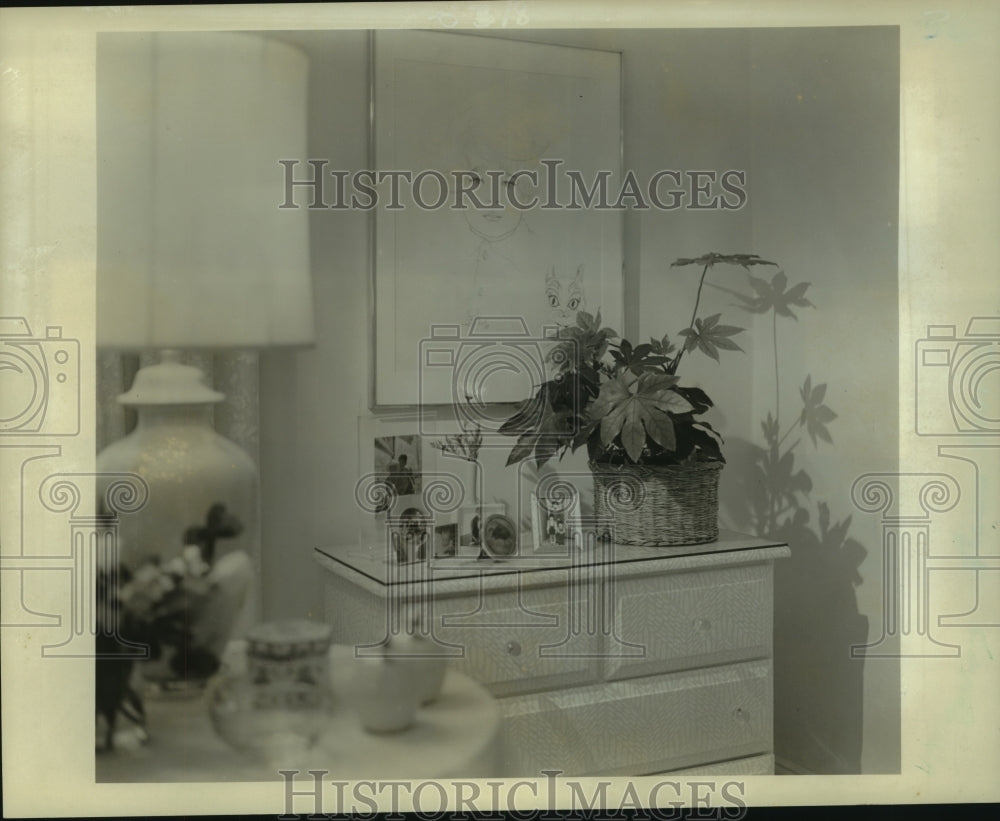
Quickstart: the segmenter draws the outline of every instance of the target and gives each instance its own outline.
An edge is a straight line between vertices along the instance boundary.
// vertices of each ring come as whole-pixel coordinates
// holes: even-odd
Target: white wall
[[[849,661],[847,645],[880,632],[882,607],[880,537],[873,523],[854,516],[841,542],[819,532],[817,502],[828,502],[833,523],[850,516],[849,484],[860,471],[892,469],[896,463],[896,239],[898,50],[890,30],[700,30],[630,31],[579,30],[511,33],[519,39],[622,51],[625,165],[643,179],[660,169],[748,170],[750,201],[744,210],[629,213],[625,220],[626,334],[644,337],[680,330],[688,321],[698,271],[668,267],[675,258],[712,251],[757,253],[782,263],[791,282],[812,281],[808,295],[817,307],[779,325],[782,417],[798,417],[798,388],[807,373],[828,385],[826,401],[839,415],[829,427],[835,444],[814,449],[807,436],[793,455],[814,483],[810,499],[799,499],[810,518],[790,529],[794,557],[778,567],[776,743],[779,755],[794,766],[819,772],[885,772],[899,769],[899,676],[895,664]],[[321,584],[310,554],[315,545],[353,540],[357,524],[353,494],[358,459],[357,416],[365,412],[368,381],[369,214],[314,210],[311,218],[318,340],[310,352],[262,356],[262,481],[265,616],[322,615]],[[713,420],[725,432],[729,462],[722,485],[723,522],[745,530],[753,526],[742,503],[762,480],[756,472],[761,420],[774,405],[771,317],[753,318],[733,306],[737,300],[724,290],[706,288],[701,315],[722,310],[725,321],[749,328],[738,340],[748,353],[731,355],[720,365],[692,354],[681,374],[704,387],[718,404]],[[310,155],[349,170],[367,167],[368,59],[366,32],[283,33],[311,54]],[[747,292],[744,273],[720,268],[711,274],[714,283]]]
[[[367,296],[370,267],[368,231],[369,215],[363,212],[312,210],[310,247],[316,311],[316,346],[306,352],[268,353],[261,356],[261,477],[264,586],[263,601],[265,617],[308,616],[322,618],[321,585],[311,552],[317,545],[340,543],[354,539],[354,488],[357,466],[357,417],[366,408],[369,334]],[[331,167],[358,169],[368,167],[368,32],[306,32],[285,38],[305,48],[311,57],[309,99],[310,116],[309,157],[330,159]]]
[[[810,519],[781,529],[795,548],[792,559],[778,567],[776,622],[776,747],[793,762],[816,772],[899,771],[899,664],[893,659],[851,660],[850,646],[881,636],[883,601],[880,521],[852,508],[850,486],[862,472],[898,470],[898,314],[897,253],[899,49],[896,29],[821,29],[804,38],[791,29],[754,32],[752,39],[749,137],[753,249],[782,263],[791,282],[810,281],[807,296],[817,307],[797,309],[798,321],[778,318],[782,427],[802,410],[798,389],[810,374],[812,385],[827,384],[824,402],[839,416],[828,425],[833,444],[813,443],[800,427],[787,441],[803,440],[794,451],[795,467],[810,477],[813,491],[804,507]],[[772,348],[765,344],[754,359],[754,418],[761,419],[774,405]],[[772,331],[770,317],[759,317],[754,334],[762,342]],[[829,504],[830,528],[824,533],[819,521],[818,502]],[[842,535],[833,525],[845,522]]]

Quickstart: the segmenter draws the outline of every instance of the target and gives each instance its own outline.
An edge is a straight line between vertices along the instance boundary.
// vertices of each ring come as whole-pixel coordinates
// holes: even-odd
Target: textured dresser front
[[[503,711],[505,776],[539,777],[543,770],[557,770],[567,775],[641,775],[657,773],[755,774],[773,771],[773,668],[772,663],[773,561],[789,553],[784,545],[731,541],[728,549],[618,563],[609,571],[582,577],[556,572],[515,574],[505,579],[436,582],[421,600],[436,639],[458,669],[485,684],[499,698]],[[377,643],[387,634],[392,617],[391,598],[413,604],[416,594],[381,586],[344,570],[326,556],[319,559],[326,569],[326,612],[338,643]]]

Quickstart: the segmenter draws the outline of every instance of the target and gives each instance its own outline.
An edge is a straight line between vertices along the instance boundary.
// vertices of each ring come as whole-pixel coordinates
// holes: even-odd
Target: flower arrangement
[[[473,430],[453,435],[446,435],[444,440],[436,440],[431,442],[431,446],[443,452],[471,462],[478,461],[479,451],[482,444],[482,434],[481,429],[477,424]]]
[[[174,673],[201,676],[211,675],[218,667],[218,660],[212,653],[193,645],[194,637],[191,628],[193,618],[205,605],[217,588],[217,584],[209,576],[211,568],[202,558],[201,549],[196,545],[186,545],[180,555],[162,564],[152,560],[142,565],[119,590],[119,604],[126,616],[127,637],[149,644],[151,659],[160,659],[165,649],[185,647],[185,654],[172,657],[170,665]]]
[[[199,545],[188,545],[180,555],[163,564],[154,558],[133,571],[120,564],[114,573],[106,568],[99,570],[97,578],[98,626],[97,632],[96,703],[98,719],[104,726],[98,733],[105,749],[111,749],[118,711],[122,712],[139,727],[140,738],[146,737],[142,698],[133,679],[133,656],[127,654],[118,641],[148,648],[148,658],[154,661],[162,658],[168,649],[185,650],[172,655],[171,665],[178,676],[193,675],[208,677],[218,669],[219,659],[212,653],[195,645],[191,624],[212,594],[214,585],[209,579],[210,566],[203,561]]]
[[[482,478],[479,474],[479,454],[483,439],[481,427],[476,423],[470,430],[466,430],[458,434],[449,434],[442,440],[431,441],[431,446],[450,456],[467,463],[467,467],[472,471],[471,476],[463,476],[463,481],[467,483],[464,488],[473,504],[478,504],[481,491],[480,487]]]
[[[135,567],[123,562],[98,569],[96,588],[97,633],[95,640],[97,655],[95,690],[99,748],[112,749],[116,722],[121,713],[137,725],[140,740],[146,740],[145,720],[134,660],[143,659],[142,678],[168,689],[200,686],[219,669],[221,653],[244,600],[252,577],[252,565],[245,551],[235,549],[218,558],[215,552],[216,540],[240,534],[243,525],[219,503],[210,508],[204,525],[187,528],[183,549],[167,561],[152,556]]]
[[[635,346],[615,331],[602,325],[599,311],[595,317],[582,311],[577,314],[575,326],[561,327],[547,357],[555,374],[502,425],[501,432],[518,438],[508,457],[507,465],[532,457],[539,467],[553,457],[586,445],[591,463],[613,466],[667,466],[709,462],[724,463],[720,435],[701,416],[714,404],[701,388],[681,386],[677,371],[685,354],[697,350],[719,362],[719,350],[742,350],[731,338],[744,329],[720,323],[721,314],[698,317],[702,289],[709,271],[717,264],[737,265],[747,270],[756,265],[776,265],[755,255],[709,253],[697,258],[678,258],[671,266],[701,265],[702,269],[689,325],[678,333],[684,341],[678,349],[666,335]]]

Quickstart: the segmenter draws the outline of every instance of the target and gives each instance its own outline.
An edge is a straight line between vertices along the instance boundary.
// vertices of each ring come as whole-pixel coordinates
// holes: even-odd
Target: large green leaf
[[[691,265],[697,265],[705,267],[711,267],[718,263],[732,264],[741,266],[749,270],[750,266],[763,265],[776,266],[776,263],[761,258],[754,254],[721,254],[714,251],[696,258],[680,258],[671,264],[672,267]]]
[[[514,414],[503,423],[499,429],[500,433],[506,435],[520,436],[525,433],[536,429],[548,402],[549,383],[543,383],[534,396],[521,403]]]
[[[521,435],[508,457],[506,463],[507,466],[517,463],[531,455],[534,448],[539,437],[536,433],[530,431]]]
[[[558,341],[547,350],[546,359],[553,364],[558,373],[563,373],[576,371],[600,361],[607,351],[609,340],[618,337],[617,332],[610,328],[600,326],[601,318],[599,311],[595,317],[581,310],[576,317],[576,325],[560,327],[555,337]]]
[[[715,314],[703,320],[699,318],[695,320],[695,325],[680,332],[681,336],[686,336],[685,349],[687,351],[698,348],[712,358],[719,362],[718,349],[733,350],[742,350],[738,344],[727,338],[745,330],[739,327],[717,324],[722,314]]]
[[[633,347],[627,340],[621,340],[617,347],[612,347],[610,352],[618,371],[629,370],[637,376],[645,372],[664,373],[666,364],[670,361],[668,357],[662,353],[663,345],[656,340]]]
[[[647,437],[666,450],[674,450],[676,443],[671,413],[687,413],[694,407],[674,389],[678,378],[664,374],[644,373],[638,378],[627,372],[605,382],[590,411],[591,419],[600,421],[601,444],[607,447],[619,436],[629,458],[638,463]]]

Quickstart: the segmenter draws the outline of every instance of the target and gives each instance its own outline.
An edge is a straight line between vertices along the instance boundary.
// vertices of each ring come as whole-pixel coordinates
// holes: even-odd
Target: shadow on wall
[[[771,314],[775,388],[774,407],[761,422],[764,446],[729,437],[725,447],[729,463],[738,466],[722,503],[733,528],[789,543],[792,557],[775,564],[775,705],[775,747],[777,756],[811,773],[861,773],[863,722],[863,661],[850,658],[850,647],[868,642],[868,619],[859,612],[855,588],[861,581],[859,569],[868,551],[850,535],[851,517],[831,524],[828,505],[820,501],[813,507],[809,495],[813,486],[811,476],[795,464],[796,452],[807,436],[814,448],[834,443],[828,427],[837,416],[824,402],[827,387],[807,376],[799,391],[802,412],[791,422],[780,419],[780,385],[778,367],[778,317],[796,318],[792,307],[813,307],[805,297],[808,282],[788,288],[785,274],[779,270],[769,282],[750,275],[753,297],[732,292],[750,313]]]

